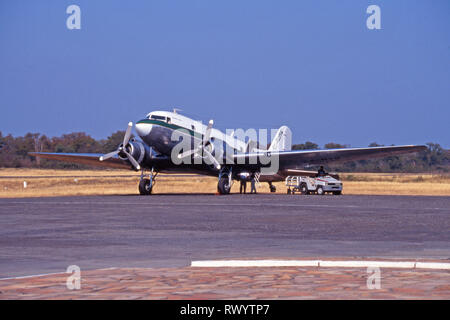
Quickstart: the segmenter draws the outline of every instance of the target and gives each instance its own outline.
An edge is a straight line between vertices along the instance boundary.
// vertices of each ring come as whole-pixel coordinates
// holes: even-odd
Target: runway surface
[[[423,258],[450,259],[450,197],[376,196],[312,196],[268,194],[219,196],[213,195],[183,195],[61,197],[53,198],[0,199],[0,278],[64,271],[70,265],[78,265],[82,270],[111,267],[171,267],[188,266],[192,260],[208,260],[229,258],[286,257],[354,257]]]

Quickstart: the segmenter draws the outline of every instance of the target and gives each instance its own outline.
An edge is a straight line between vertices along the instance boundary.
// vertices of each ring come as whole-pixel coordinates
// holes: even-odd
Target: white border
[[[359,268],[370,267],[391,268],[414,269],[427,269],[450,270],[450,263],[421,262],[407,261],[372,261],[368,260],[364,261],[348,260],[338,261],[340,260],[208,260],[203,261],[191,261],[191,267],[340,267]]]

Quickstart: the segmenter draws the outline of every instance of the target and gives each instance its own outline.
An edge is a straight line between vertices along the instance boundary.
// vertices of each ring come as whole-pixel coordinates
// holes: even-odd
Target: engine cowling
[[[134,140],[130,140],[128,144],[125,147],[126,150],[139,164],[140,165],[145,162],[146,158],[146,157],[150,157],[150,151],[148,146],[143,143],[144,142]],[[119,158],[123,160],[128,160],[128,159],[125,154],[123,154],[119,153]]]

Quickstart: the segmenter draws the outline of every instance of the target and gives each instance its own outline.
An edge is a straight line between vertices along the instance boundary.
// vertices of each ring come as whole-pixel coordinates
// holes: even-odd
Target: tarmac
[[[411,259],[435,259],[442,261],[450,260],[450,197],[386,196],[316,196],[268,194],[244,195],[234,194],[225,196],[198,194],[174,194],[169,195],[135,196],[136,195],[7,199],[0,199],[0,278],[34,275],[65,271],[69,265],[78,265],[83,271],[105,268],[185,268],[194,260],[278,258],[300,258],[305,257],[316,259],[331,257]]]

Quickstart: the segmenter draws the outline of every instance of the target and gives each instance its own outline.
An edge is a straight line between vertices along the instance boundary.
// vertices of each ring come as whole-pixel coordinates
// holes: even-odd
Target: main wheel
[[[224,176],[220,178],[218,184],[218,192],[221,194],[229,194],[230,192],[231,186],[230,186],[228,177]]]
[[[141,179],[141,181],[139,183],[139,191],[140,195],[149,195],[152,193],[152,189],[153,185],[151,184],[149,179]]]
[[[316,191],[318,195],[324,195],[325,193],[322,186],[319,186]]]
[[[336,195],[341,195],[342,193],[342,191],[334,191],[333,194]]]
[[[275,193],[276,191],[276,187],[272,185],[270,185],[270,191],[271,193]]]
[[[302,183],[300,187],[301,194],[305,195],[309,194],[309,191],[307,187],[306,183]]]

